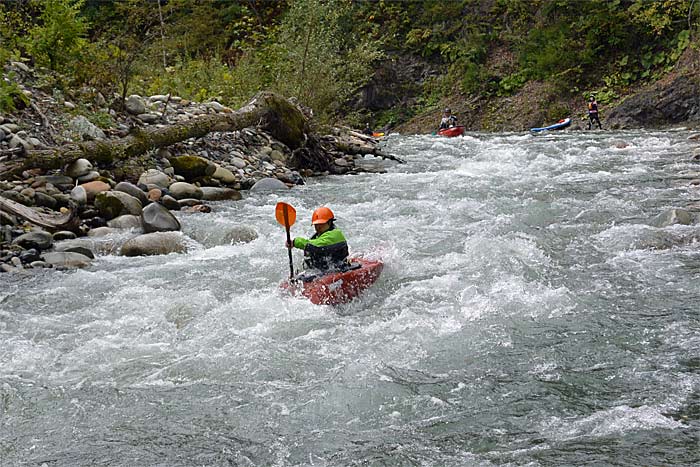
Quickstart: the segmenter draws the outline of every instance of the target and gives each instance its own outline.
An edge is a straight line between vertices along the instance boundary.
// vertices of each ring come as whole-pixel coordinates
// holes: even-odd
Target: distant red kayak
[[[288,290],[294,295],[300,294],[306,297],[313,303],[319,305],[337,305],[351,301],[376,282],[383,268],[383,263],[379,261],[372,261],[354,257],[351,261],[353,269],[341,272],[337,272],[311,278],[311,280],[303,280],[303,275],[297,276],[302,278],[292,282],[286,281],[281,284],[281,288]]]
[[[448,137],[454,137],[463,135],[465,131],[465,127],[463,126],[456,126],[451,128],[443,129],[438,131],[438,135]]]

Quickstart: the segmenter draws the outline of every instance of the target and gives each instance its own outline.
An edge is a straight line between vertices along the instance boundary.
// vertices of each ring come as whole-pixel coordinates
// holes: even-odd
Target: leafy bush
[[[16,83],[6,78],[0,79],[0,112],[11,112],[29,106],[29,100]]]
[[[39,19],[40,23],[31,29],[28,41],[28,49],[38,65],[45,66],[54,71],[73,71],[72,65],[78,61],[83,48],[87,43],[85,38],[89,27],[88,23],[79,15],[85,0],[44,0],[41,4],[43,8]]]

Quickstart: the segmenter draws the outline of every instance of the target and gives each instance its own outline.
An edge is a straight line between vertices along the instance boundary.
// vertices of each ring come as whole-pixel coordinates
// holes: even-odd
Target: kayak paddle
[[[286,231],[287,242],[291,242],[290,231],[290,227],[295,223],[296,217],[296,210],[290,205],[283,202],[278,202],[275,209],[276,221],[285,227]],[[290,280],[294,276],[291,246],[288,249],[290,272]]]

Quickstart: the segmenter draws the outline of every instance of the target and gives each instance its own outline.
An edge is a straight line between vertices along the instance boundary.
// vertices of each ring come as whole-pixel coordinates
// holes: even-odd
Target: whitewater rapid
[[[387,138],[384,149],[407,163],[382,162],[388,173],[323,177],[284,193],[246,193],[242,201],[214,203],[212,214],[178,214],[191,249],[185,254],[132,258],[101,254],[88,269],[67,272],[47,271],[31,276],[0,275],[0,465],[88,466],[223,465],[325,466],[348,465],[692,465],[698,462],[700,363],[700,246],[698,225],[657,226],[655,217],[672,208],[692,209],[700,195],[688,182],[699,168],[689,157],[697,144],[680,131],[566,132],[539,135],[474,133],[458,138],[395,135]],[[311,211],[322,204],[332,207],[354,255],[385,261],[380,281],[359,299],[343,307],[317,306],[282,293],[277,285],[289,274],[284,230],[275,222],[274,207],[281,200],[298,210],[292,236],[309,236]],[[241,225],[259,234],[251,243],[225,244],[225,232]]]

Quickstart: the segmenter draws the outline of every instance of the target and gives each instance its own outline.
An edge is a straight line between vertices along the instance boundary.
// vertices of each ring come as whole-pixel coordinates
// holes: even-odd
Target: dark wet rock
[[[60,231],[53,234],[53,238],[55,242],[60,241],[74,239],[76,238],[76,234],[72,232],[68,231]]]
[[[34,231],[21,235],[14,239],[13,243],[27,249],[35,248],[39,250],[47,250],[53,245],[53,238],[50,233],[43,231]]]
[[[700,90],[697,77],[689,75],[678,75],[670,85],[663,82],[657,82],[631,95],[609,113],[606,119],[611,127],[616,128],[643,127],[651,127],[700,120],[700,99],[696,96],[700,95]]]
[[[49,183],[57,187],[61,190],[67,190],[71,189],[74,185],[74,180],[70,177],[63,175],[48,175],[46,176],[38,176],[34,178],[36,182],[44,183],[48,184]]]
[[[68,194],[60,193],[51,196],[56,200],[57,206],[55,207],[70,207],[73,202],[73,201]]]
[[[37,191],[34,195],[34,199],[36,206],[45,207],[52,209],[56,208],[58,204],[57,200],[53,197],[47,194]]]
[[[0,194],[1,195],[6,198],[21,204],[25,206],[33,206],[34,202],[32,198],[27,197],[19,192],[13,190],[9,190],[1,193]]]
[[[30,249],[20,252],[19,259],[23,264],[27,264],[36,261],[40,260],[40,254],[38,250],[34,248],[30,248]]]
[[[69,252],[78,253],[83,255],[91,259],[92,259],[96,258],[94,254],[90,249],[83,246],[68,246],[59,251],[65,252]]]
[[[85,220],[85,225],[92,229],[103,227],[107,225],[107,221],[103,218],[98,216],[96,216]]]
[[[139,256],[160,255],[172,253],[185,253],[187,249],[184,236],[178,232],[154,232],[137,236],[125,242],[121,249],[121,255],[126,256]]]
[[[151,203],[143,209],[141,216],[141,224],[142,222],[144,232],[148,233],[155,232],[177,231],[181,229],[180,223],[170,211],[165,207],[157,203]]]
[[[180,205],[176,199],[169,195],[166,195],[161,198],[160,203],[165,207],[170,210],[174,210],[176,211],[180,209]]]
[[[0,210],[0,225],[6,225],[13,226],[17,225],[17,219],[12,215],[4,211]]]

